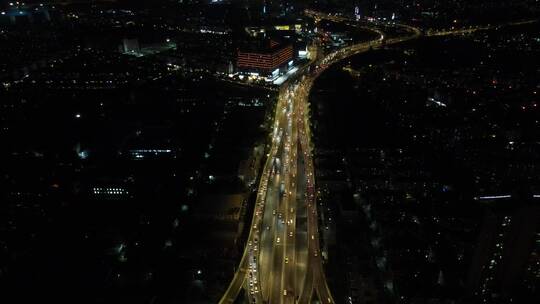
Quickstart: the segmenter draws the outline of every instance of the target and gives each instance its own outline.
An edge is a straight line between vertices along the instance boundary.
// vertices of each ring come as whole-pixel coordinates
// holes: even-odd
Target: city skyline
[[[39,299],[67,303],[532,303],[540,300],[538,289],[540,274],[540,170],[539,29],[540,6],[533,1],[440,1],[434,0],[304,1],[164,0],[155,2],[123,1],[9,1],[0,4],[0,132],[2,162],[0,166],[0,283],[9,290],[0,300],[7,303],[28,303]]]

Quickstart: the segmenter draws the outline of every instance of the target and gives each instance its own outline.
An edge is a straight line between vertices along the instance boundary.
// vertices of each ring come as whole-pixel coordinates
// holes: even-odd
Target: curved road
[[[310,303],[314,295],[323,303],[335,303],[327,283],[320,251],[315,185],[315,175],[312,154],[311,134],[309,127],[309,94],[314,81],[326,68],[347,57],[389,44],[393,44],[420,37],[420,30],[413,28],[407,28],[411,34],[407,36],[385,40],[384,34],[379,29],[372,29],[380,35],[377,39],[343,48],[322,57],[319,51],[311,62],[300,68],[295,76],[281,86],[277,103],[272,134],[271,147],[264,166],[257,194],[256,203],[248,238],[239,266],[228,288],[219,303],[234,303],[242,288],[246,291],[248,303]],[[317,18],[323,18],[328,16],[317,12]]]

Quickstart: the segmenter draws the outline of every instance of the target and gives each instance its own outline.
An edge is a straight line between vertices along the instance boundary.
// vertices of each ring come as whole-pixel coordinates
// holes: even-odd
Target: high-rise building
[[[287,67],[288,63],[293,60],[293,48],[291,44],[282,44],[272,40],[263,42],[262,46],[251,46],[250,48],[238,51],[237,67],[240,72],[249,73],[256,73],[262,76],[269,76],[275,78],[279,73],[279,69],[282,67]]]

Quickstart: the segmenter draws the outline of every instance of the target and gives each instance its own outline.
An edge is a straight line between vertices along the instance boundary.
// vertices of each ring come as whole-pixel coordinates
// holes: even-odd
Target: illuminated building
[[[159,156],[170,155],[174,152],[170,149],[133,149],[128,151],[131,158],[135,160],[139,160],[147,158],[156,158]]]
[[[128,190],[123,187],[103,186],[96,186],[91,189],[91,192],[95,198],[100,198],[110,200],[121,199],[127,197],[129,194]]]
[[[279,74],[280,67],[286,67],[293,58],[293,47],[289,44],[285,45],[277,43],[276,41],[270,40],[267,47],[263,48],[248,50],[241,50],[238,52],[237,63],[237,67],[240,72],[249,73],[272,78],[276,78]]]

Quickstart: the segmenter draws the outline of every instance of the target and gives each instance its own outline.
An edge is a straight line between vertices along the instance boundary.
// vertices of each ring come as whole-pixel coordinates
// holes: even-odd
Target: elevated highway
[[[327,304],[335,303],[326,280],[320,246],[316,198],[315,175],[312,152],[311,133],[309,125],[309,95],[315,79],[328,67],[347,57],[389,44],[398,43],[419,37],[421,33],[415,27],[407,30],[407,35],[399,38],[385,39],[384,33],[378,29],[370,29],[379,34],[376,39],[342,48],[324,56],[319,50],[311,62],[300,68],[296,75],[280,87],[271,139],[271,146],[263,170],[256,199],[254,213],[246,246],[234,277],[219,303],[234,303],[241,290],[245,288],[247,303],[311,303],[314,297]]]

